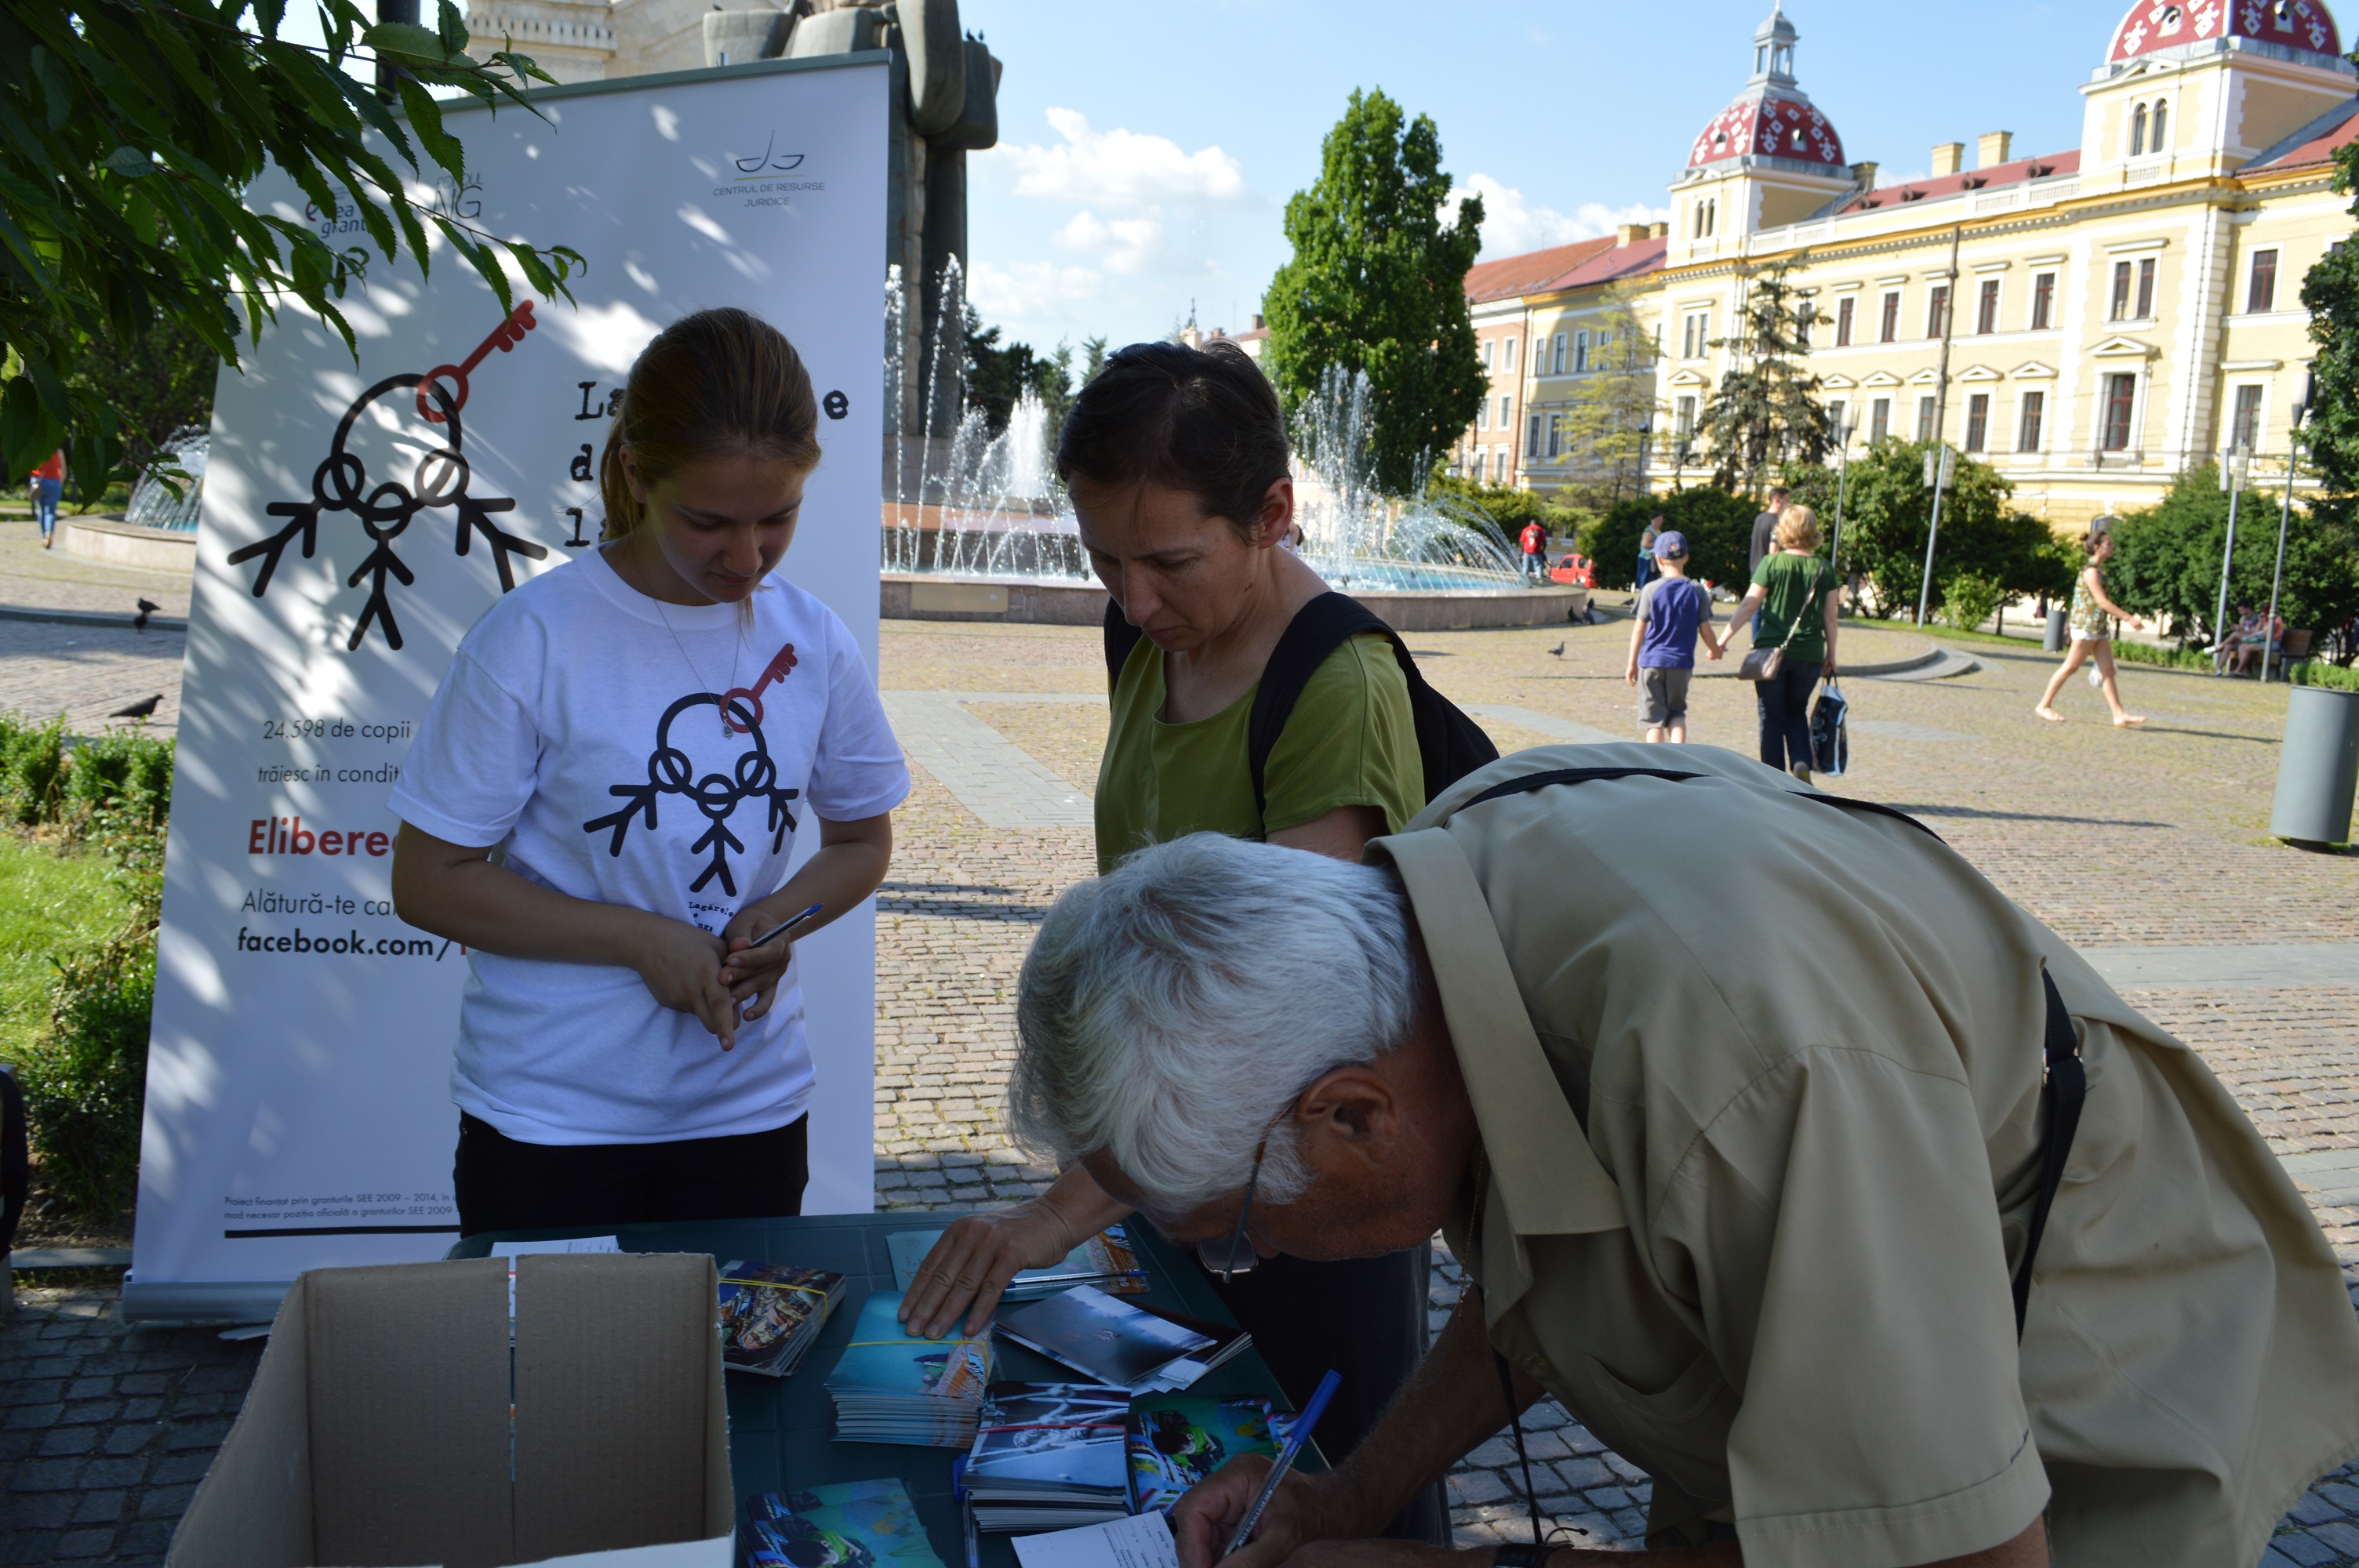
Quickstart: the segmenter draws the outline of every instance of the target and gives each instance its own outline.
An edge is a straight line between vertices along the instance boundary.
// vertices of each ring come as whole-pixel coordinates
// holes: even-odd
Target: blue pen
[[[761,937],[749,944],[749,949],[756,948],[788,934],[796,927],[823,909],[823,903],[814,903],[775,927]]]
[[[1263,1487],[1230,1541],[1223,1557],[1235,1553],[1244,1547],[1341,1382],[1339,1374],[1332,1369],[1327,1372],[1302,1412],[1296,1418]]]

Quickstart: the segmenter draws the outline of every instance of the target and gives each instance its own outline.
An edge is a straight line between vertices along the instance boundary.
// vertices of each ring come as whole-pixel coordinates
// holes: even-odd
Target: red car
[[[1551,581],[1594,589],[1596,586],[1594,564],[1590,557],[1575,553],[1566,553],[1560,557],[1548,574]]]

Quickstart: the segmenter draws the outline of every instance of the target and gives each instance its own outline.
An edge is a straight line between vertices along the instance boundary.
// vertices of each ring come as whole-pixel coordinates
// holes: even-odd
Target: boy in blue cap
[[[1666,530],[1656,538],[1653,552],[1661,574],[1646,583],[1636,602],[1625,681],[1639,689],[1638,713],[1648,742],[1685,742],[1687,699],[1694,665],[1694,646],[1700,637],[1713,660],[1721,658],[1724,647],[1710,628],[1713,618],[1709,590],[1687,576],[1688,548],[1682,533]]]

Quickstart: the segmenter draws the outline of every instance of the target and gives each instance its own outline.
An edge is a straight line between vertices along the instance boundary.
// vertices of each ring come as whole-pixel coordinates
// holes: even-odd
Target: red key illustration
[[[724,728],[731,733],[742,734],[763,722],[764,711],[759,693],[770,685],[783,680],[799,664],[792,643],[783,645],[751,687],[736,687],[723,695],[721,705]],[[731,711],[742,699],[750,712],[750,724],[737,724]]]
[[[438,402],[444,398],[436,384],[448,378],[453,388],[449,399],[452,410],[463,409],[469,397],[471,373],[495,348],[503,352],[511,351],[538,323],[533,315],[535,302],[528,299],[520,302],[460,365],[444,364],[432,368],[417,388],[416,400],[419,415],[431,423],[444,423],[446,416],[441,409],[429,406],[429,391]]]

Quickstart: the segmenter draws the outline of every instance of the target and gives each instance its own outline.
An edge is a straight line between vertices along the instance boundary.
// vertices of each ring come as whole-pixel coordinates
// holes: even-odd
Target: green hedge
[[[175,750],[172,741],[128,730],[70,745],[62,719],[42,723],[0,714],[0,813],[19,830],[49,828],[39,841],[72,853],[88,845],[107,856],[130,898],[130,914],[119,929],[101,942],[50,957],[54,970],[45,1025],[16,1062],[44,1186],[83,1215],[104,1222],[135,1201],[165,840]]]
[[[2321,660],[2305,660],[2291,664],[2287,672],[2290,683],[2344,691],[2359,691],[2359,669],[2338,665]]]
[[[1618,502],[1582,533],[1578,548],[1594,558],[1600,588],[1626,589],[1633,585],[1639,541],[1653,513],[1662,511],[1668,527],[1681,533],[1690,544],[1690,575],[1741,594],[1749,580],[1750,530],[1759,509],[1750,500],[1716,490],[1700,487]]]
[[[2213,668],[2212,656],[2208,653],[2198,650],[2159,646],[2119,639],[2113,643],[2114,656],[2119,662],[2208,672]]]

